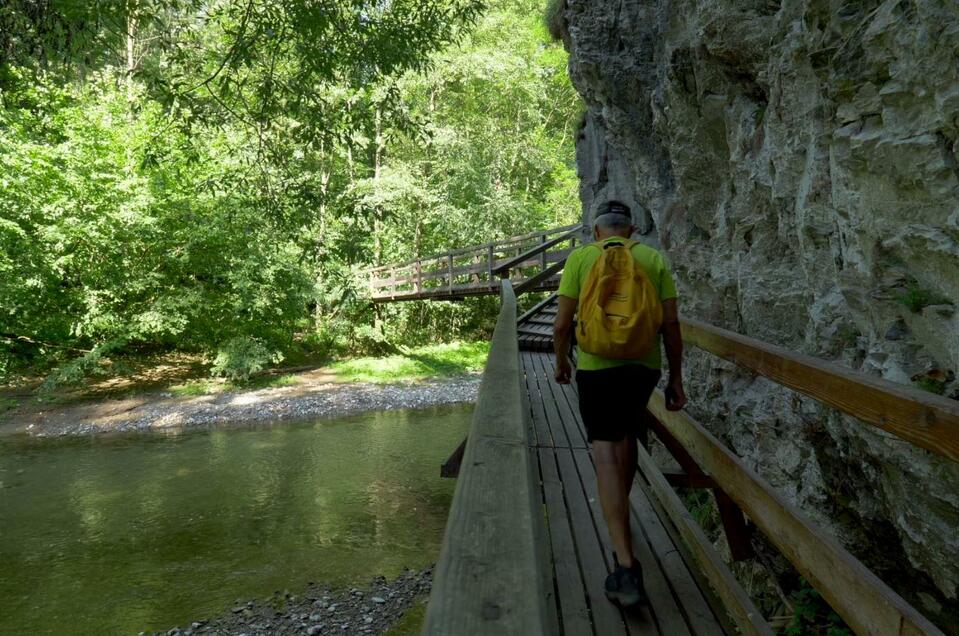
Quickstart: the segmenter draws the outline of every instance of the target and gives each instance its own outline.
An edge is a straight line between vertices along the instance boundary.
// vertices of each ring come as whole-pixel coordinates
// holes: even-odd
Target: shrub
[[[258,338],[239,336],[229,340],[218,349],[211,371],[212,375],[225,377],[233,381],[245,381],[253,374],[262,370],[271,364],[277,364],[284,358],[281,352],[272,349]]]

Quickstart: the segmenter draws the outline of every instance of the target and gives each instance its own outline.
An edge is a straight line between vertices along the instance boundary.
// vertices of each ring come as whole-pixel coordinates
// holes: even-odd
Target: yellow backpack
[[[662,307],[655,288],[648,276],[632,254],[636,241],[623,239],[622,242],[594,243],[602,252],[600,257],[594,262],[585,282],[579,304],[579,316],[576,330],[577,342],[583,351],[608,359],[640,359],[650,352],[662,324]]]

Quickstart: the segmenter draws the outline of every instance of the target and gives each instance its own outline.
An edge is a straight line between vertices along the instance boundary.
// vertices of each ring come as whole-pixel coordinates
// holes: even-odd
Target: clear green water
[[[307,424],[190,433],[177,436],[146,436],[56,440],[0,439],[0,634],[120,634],[165,629],[228,611],[236,599],[266,598],[276,590],[298,591],[312,581],[336,587],[365,582],[375,575],[394,576],[404,567],[419,568],[436,560],[455,482],[438,478],[439,466],[467,432],[472,407],[447,407],[422,411],[395,411]]]

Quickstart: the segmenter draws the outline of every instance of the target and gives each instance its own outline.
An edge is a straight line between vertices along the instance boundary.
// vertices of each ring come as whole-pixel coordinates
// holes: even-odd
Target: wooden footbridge
[[[672,487],[707,488],[714,494],[732,559],[751,557],[751,532],[761,532],[822,595],[857,634],[884,636],[944,633],[757,475],[705,428],[686,414],[666,411],[662,392],[655,393],[643,418],[647,432],[639,450],[638,473],[630,498],[635,550],[643,568],[650,605],[636,611],[622,611],[604,598],[603,583],[612,566],[612,550],[599,505],[594,465],[579,415],[576,385],[562,386],[553,382],[551,323],[556,307],[551,296],[517,317],[517,292],[551,287],[580,228],[567,228],[517,238],[507,246],[491,244],[373,272],[370,292],[377,302],[428,298],[451,299],[484,292],[501,294],[501,308],[468,437],[443,467],[445,475],[459,475],[423,633],[461,636],[475,634],[665,635],[774,634],[774,626],[759,612]],[[929,451],[959,462],[959,402],[860,374],[838,365],[802,355],[687,318],[682,321],[683,341],[804,394]],[[650,456],[649,430],[673,458],[663,467]]]

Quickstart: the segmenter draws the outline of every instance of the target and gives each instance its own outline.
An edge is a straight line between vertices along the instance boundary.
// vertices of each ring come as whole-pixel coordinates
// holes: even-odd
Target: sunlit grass
[[[380,383],[417,380],[421,379],[454,375],[483,370],[489,350],[489,342],[461,342],[446,344],[432,345],[411,349],[403,353],[379,358],[369,357],[359,358],[333,363],[331,368],[339,378],[344,380]]]
[[[421,633],[425,619],[428,599],[425,595],[415,599],[412,605],[385,633],[388,636],[415,636]]]
[[[276,388],[296,385],[298,381],[296,375],[289,374],[269,375],[256,376],[245,382],[234,382],[212,379],[206,379],[196,380],[169,387],[169,392],[178,397],[195,397],[229,391],[239,391],[255,389]]]

